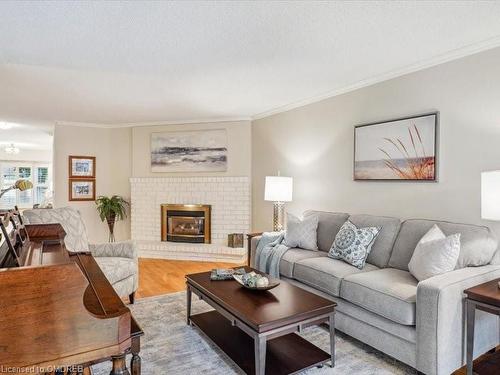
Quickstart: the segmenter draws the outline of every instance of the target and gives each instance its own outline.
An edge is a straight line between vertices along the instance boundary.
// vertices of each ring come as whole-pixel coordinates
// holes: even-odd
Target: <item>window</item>
[[[14,184],[17,179],[27,179],[33,183],[33,189],[27,190],[22,192],[18,190],[12,190],[6,193],[0,200],[0,208],[7,209],[13,208],[16,205],[22,208],[30,208],[35,204],[41,204],[46,198],[50,191],[50,165],[45,164],[20,162],[4,162],[0,161],[0,185],[2,189],[8,188]]]
[[[43,167],[36,167],[36,182],[34,185],[34,190],[36,193],[35,204],[39,204],[43,202],[49,193],[50,192],[49,185],[49,169],[47,165]]]

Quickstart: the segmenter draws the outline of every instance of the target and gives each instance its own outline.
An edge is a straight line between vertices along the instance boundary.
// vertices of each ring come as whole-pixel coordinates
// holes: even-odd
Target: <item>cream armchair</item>
[[[24,210],[23,215],[27,223],[32,224],[37,224],[60,223],[66,232],[65,243],[68,250],[73,251],[90,251],[103,272],[119,296],[129,296],[130,303],[134,303],[135,292],[138,287],[138,257],[136,244],[132,241],[98,244],[89,244],[86,229],[80,214],[77,210],[71,207],[64,207],[53,209],[40,209]]]

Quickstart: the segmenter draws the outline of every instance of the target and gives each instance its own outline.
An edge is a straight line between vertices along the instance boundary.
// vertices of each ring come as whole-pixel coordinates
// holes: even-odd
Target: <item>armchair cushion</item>
[[[131,259],[120,257],[96,257],[95,259],[97,263],[105,275],[108,280],[112,285],[129,277],[137,274],[137,263]]]
[[[80,251],[89,251],[87,232],[79,211],[71,207],[61,207],[63,208],[47,209],[32,209],[23,211],[23,216],[29,224],[45,224],[60,223],[65,231],[66,232],[66,236],[64,240],[66,246],[69,251],[77,252]]]
[[[136,245],[134,241],[125,241],[121,242],[99,244],[89,244],[89,250],[94,257],[120,257],[132,259],[136,261],[138,256],[137,249]]]

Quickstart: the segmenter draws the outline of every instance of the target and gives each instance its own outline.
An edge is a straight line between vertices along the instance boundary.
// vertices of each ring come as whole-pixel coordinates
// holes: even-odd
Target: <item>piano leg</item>
[[[131,375],[141,375],[141,360],[140,356],[136,353],[133,353],[132,356],[130,364],[131,371]]]
[[[126,366],[125,355],[126,354],[122,354],[117,356],[112,356],[112,360],[113,366],[110,375],[131,375]]]
[[[132,339],[131,349],[132,357],[130,363],[131,375],[141,375],[141,359],[139,355],[140,349],[140,337],[137,337]]]

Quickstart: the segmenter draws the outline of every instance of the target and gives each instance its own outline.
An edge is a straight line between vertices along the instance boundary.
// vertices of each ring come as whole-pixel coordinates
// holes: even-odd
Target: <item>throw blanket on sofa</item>
[[[255,266],[258,271],[265,272],[275,279],[280,277],[279,267],[281,258],[289,248],[283,244],[284,236],[284,232],[264,232],[257,246],[255,256]]]

